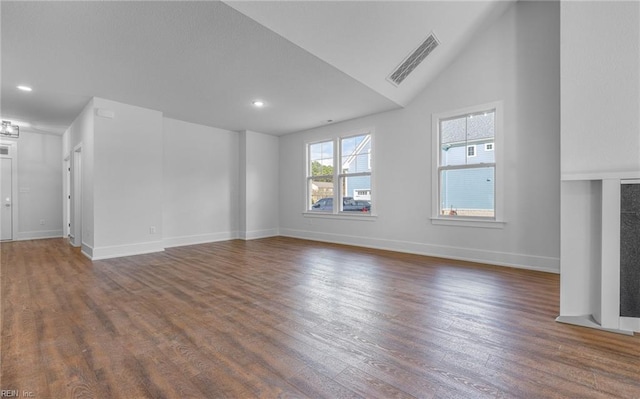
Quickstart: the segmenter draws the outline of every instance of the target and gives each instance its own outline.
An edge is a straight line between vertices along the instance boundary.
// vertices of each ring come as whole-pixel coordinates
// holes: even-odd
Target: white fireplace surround
[[[561,190],[562,194],[561,296],[560,301],[560,315],[556,321],[628,334],[640,331],[640,318],[620,317],[620,236],[621,184],[640,184],[640,176],[635,175],[622,178],[606,178],[590,180],[563,178]]]
[[[561,138],[561,264],[560,321],[620,332],[640,332],[640,320],[620,317],[620,187],[622,183],[640,181],[640,1],[560,1],[560,42]]]

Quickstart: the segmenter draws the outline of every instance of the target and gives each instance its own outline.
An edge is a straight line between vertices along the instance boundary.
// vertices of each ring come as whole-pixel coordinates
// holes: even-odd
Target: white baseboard
[[[163,244],[165,248],[184,246],[190,245],[203,244],[212,242],[225,241],[239,238],[237,232],[220,232],[218,233],[213,233],[207,234],[186,236],[165,238],[163,240]]]
[[[596,321],[592,315],[581,315],[579,316],[558,316],[556,319],[557,322],[591,328],[626,335],[634,335],[633,330],[621,329],[604,328]]]
[[[238,235],[239,238],[245,240],[250,240],[264,238],[272,237],[280,235],[278,228],[270,229],[248,231],[240,231]]]
[[[90,259],[93,259],[93,247],[88,245],[87,244],[83,242],[80,247],[81,247],[81,253],[85,256]]]
[[[127,256],[138,255],[164,251],[163,241],[152,241],[154,242],[149,242],[125,245],[101,247],[95,247],[93,248],[83,243],[82,248],[82,252],[92,260],[99,260]]]
[[[83,243],[82,252],[92,260],[96,260],[150,253],[163,251],[165,248],[199,244],[236,239],[250,240],[278,236],[282,236],[378,249],[387,250],[466,261],[555,273],[560,273],[560,258],[545,257],[449,246],[436,245],[404,241],[326,233],[312,231],[289,229],[266,229],[247,232],[224,232],[200,235],[166,238],[161,241],[118,246],[93,248]]]
[[[548,272],[559,274],[560,270],[560,258],[546,257],[511,253],[459,247],[427,244],[422,243],[347,235],[281,228],[280,235],[289,237],[298,238],[378,249],[387,250],[466,261]]]
[[[624,330],[628,330],[640,333],[640,318],[624,317],[620,317],[620,328]]]
[[[51,230],[49,231],[37,231],[21,232],[17,232],[15,240],[17,241],[52,238],[59,238],[64,236],[62,230]]]

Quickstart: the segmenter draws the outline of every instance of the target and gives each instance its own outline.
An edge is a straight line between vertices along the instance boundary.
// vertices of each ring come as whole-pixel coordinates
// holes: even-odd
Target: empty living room
[[[640,1],[187,1],[1,1],[0,6],[1,55],[0,214],[0,397],[45,398],[640,398]]]

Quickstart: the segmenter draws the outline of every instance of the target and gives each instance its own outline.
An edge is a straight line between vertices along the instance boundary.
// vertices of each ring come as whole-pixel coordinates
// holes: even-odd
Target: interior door
[[[13,204],[12,185],[12,159],[8,158],[0,158],[0,240],[13,240],[12,233],[12,208]]]

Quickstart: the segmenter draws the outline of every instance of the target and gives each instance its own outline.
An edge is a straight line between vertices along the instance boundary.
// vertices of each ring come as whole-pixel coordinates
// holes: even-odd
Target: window
[[[371,162],[371,133],[352,136],[342,137],[333,140],[309,144],[307,148],[307,211],[337,214],[347,213],[353,215],[357,212],[361,214],[371,214],[371,179],[372,175]]]
[[[333,211],[334,181],[334,145],[333,141],[327,141],[325,142],[317,143],[309,146],[309,164],[307,176],[310,201],[312,205],[312,210],[325,211]],[[329,203],[328,199],[332,200]]]
[[[355,191],[354,189],[354,194],[353,198],[356,200],[371,200],[371,190],[369,189],[356,189]]]
[[[496,204],[501,202],[501,188],[497,183],[501,182],[500,166],[497,160],[498,153],[494,149],[494,144],[500,135],[501,117],[501,103],[493,103],[486,105],[434,116],[434,143],[433,220],[445,220],[492,221],[499,220],[499,210]]]
[[[475,151],[475,145],[469,145],[471,146],[467,146],[467,156],[470,157],[474,157],[476,156]]]

